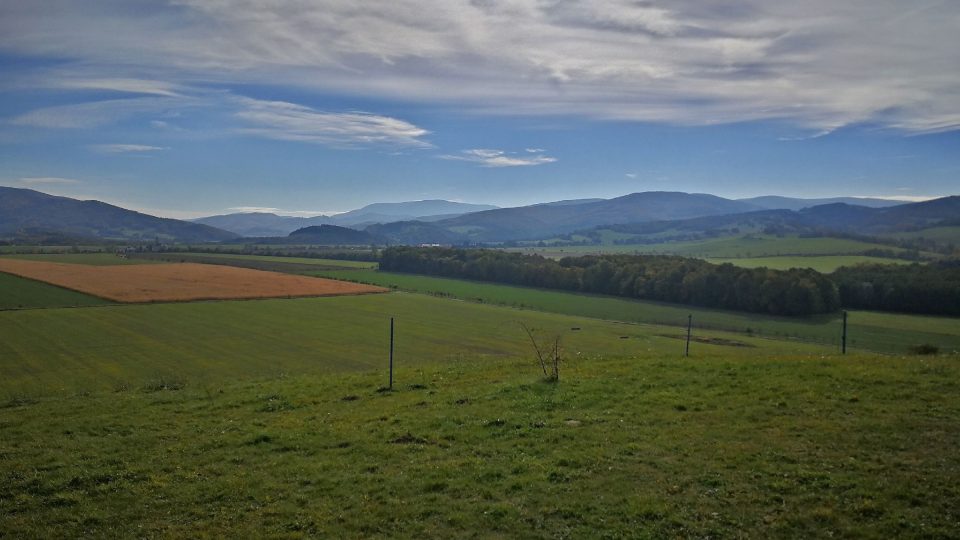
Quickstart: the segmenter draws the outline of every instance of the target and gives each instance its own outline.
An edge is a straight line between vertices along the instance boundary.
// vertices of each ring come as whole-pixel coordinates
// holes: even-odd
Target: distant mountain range
[[[237,213],[199,218],[192,221],[231,231],[245,237],[267,237],[284,236],[298,229],[326,224],[362,229],[370,225],[410,220],[433,221],[455,217],[468,213],[499,208],[491,205],[462,203],[443,200],[424,200],[396,203],[374,203],[355,210],[330,216],[323,215],[310,217],[281,216],[271,213]]]
[[[208,242],[229,241],[293,244],[439,243],[444,244],[490,243],[553,238],[573,233],[586,234],[603,229],[641,236],[651,234],[677,238],[750,228],[775,228],[792,231],[828,230],[872,235],[899,230],[913,230],[938,225],[960,225],[960,197],[954,196],[921,203],[899,203],[877,199],[846,198],[826,204],[813,204],[834,199],[795,199],[773,196],[733,201],[712,195],[675,192],[643,192],[610,199],[565,200],[512,208],[500,208],[438,200],[373,204],[340,215],[305,218],[256,213],[215,216],[190,222],[154,217],[96,201],[83,201],[44,194],[33,190],[0,187],[0,239],[24,241],[52,237],[72,242],[97,239],[128,241]]]
[[[774,209],[797,210],[828,204],[842,203],[850,205],[863,206],[873,208],[885,208],[905,204],[904,201],[896,201],[884,199],[857,197],[842,197],[811,199],[805,199],[776,196],[761,196],[737,200],[764,209]]]
[[[34,241],[38,238],[55,237],[68,237],[76,241],[99,239],[126,241],[146,241],[213,242],[235,239],[236,234],[206,225],[152,216],[114,206],[98,201],[84,201],[63,197],[54,196],[27,189],[0,187],[0,238]]]

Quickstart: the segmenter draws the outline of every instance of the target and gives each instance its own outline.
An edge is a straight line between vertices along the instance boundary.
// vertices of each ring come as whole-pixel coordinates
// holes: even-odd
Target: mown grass
[[[120,257],[113,253],[57,253],[51,254],[17,254],[3,255],[10,258],[47,262],[59,263],[93,265],[97,266],[128,265],[159,263],[164,261],[141,260],[137,259]]]
[[[155,379],[192,384],[299,373],[325,373],[385,368],[387,360],[390,316],[396,317],[396,363],[407,366],[450,359],[486,359],[528,355],[532,349],[519,323],[541,330],[545,338],[561,332],[568,354],[626,355],[648,350],[671,356],[682,353],[683,343],[661,335],[676,333],[670,328],[633,325],[442,299],[423,295],[396,293],[364,296],[110,306],[93,309],[49,309],[0,312],[0,398],[130,388]],[[697,331],[698,336],[734,337],[752,346],[737,354],[763,355],[830,351],[821,347],[731,336],[715,332]],[[717,354],[732,347],[697,343],[692,348],[697,355]]]
[[[787,236],[781,237],[758,234],[684,242],[672,242],[652,244],[638,244],[516,248],[511,250],[540,254],[551,257],[559,257],[593,253],[644,253],[680,255],[703,258],[736,258],[829,255],[856,255],[872,249],[883,249],[897,252],[905,250],[884,245],[847,239],[826,237],[806,238],[795,236]]]
[[[250,255],[226,253],[213,253],[171,252],[163,254],[173,258],[181,258],[187,261],[194,259],[221,259],[227,261],[233,260],[238,261],[261,261],[323,266],[350,269],[370,269],[378,267],[376,262],[297,257]]]
[[[111,393],[9,401],[0,411],[0,530],[11,537],[418,537],[623,538],[627,537],[952,538],[960,534],[960,367],[955,358],[790,356],[777,358],[735,355],[685,359],[645,353],[627,358],[581,357],[564,364],[559,384],[542,382],[530,358],[400,365],[395,392],[375,391],[384,382],[380,373],[290,377],[236,383],[154,384]]]
[[[41,282],[0,272],[0,310],[61,307],[73,307],[105,305],[111,303],[106,300]]]
[[[800,339],[839,347],[841,331],[840,314],[803,318],[777,317],[595,295],[590,295],[454,279],[366,270],[362,271],[328,271],[314,273],[321,276],[357,281],[404,290],[452,297],[466,300],[610,320],[681,326],[686,324],[688,314],[693,314],[694,326],[778,339]],[[930,343],[946,351],[960,350],[960,320],[953,318],[850,311],[848,347],[891,353],[905,353],[913,344]]]
[[[867,263],[878,264],[910,264],[911,261],[896,259],[854,255],[826,255],[822,256],[792,256],[737,258],[707,258],[709,262],[717,264],[729,263],[739,267],[752,268],[764,267],[772,269],[784,270],[794,268],[811,268],[822,273],[830,273],[843,266],[850,266]]]

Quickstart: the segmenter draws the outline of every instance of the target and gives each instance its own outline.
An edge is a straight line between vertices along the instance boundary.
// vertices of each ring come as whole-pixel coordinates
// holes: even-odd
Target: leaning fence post
[[[686,340],[685,351],[685,356],[689,356],[689,351],[691,334],[692,320],[692,314],[688,314],[688,320]]]

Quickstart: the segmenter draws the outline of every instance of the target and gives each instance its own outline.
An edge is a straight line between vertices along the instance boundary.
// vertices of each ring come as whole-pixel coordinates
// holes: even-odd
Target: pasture
[[[24,260],[44,262],[89,265],[98,266],[131,265],[143,264],[145,262],[118,256],[113,253],[107,253],[76,253],[16,254],[6,255],[0,258],[0,262],[9,259]],[[144,261],[148,263],[158,262],[158,263],[163,261]]]
[[[885,245],[848,239],[827,237],[816,237],[810,238],[794,236],[779,237],[771,235],[756,234],[694,241],[644,244],[625,244],[549,247],[536,247],[514,248],[509,250],[527,253],[535,253],[555,258],[588,254],[611,253],[636,254],[658,254],[679,255],[700,258],[741,258],[797,256],[858,255],[873,249],[880,249],[901,252],[906,250]]]
[[[416,294],[393,293],[363,296],[107,306],[94,309],[45,309],[0,312],[0,396],[107,391],[119,388],[137,388],[154,382],[196,385],[219,384],[223,381],[301,373],[329,374],[333,372],[380,369],[386,365],[389,317],[397,317],[396,356],[401,369],[441,361],[484,361],[490,358],[532,357],[532,348],[520,325],[521,321],[546,336],[562,335],[566,356],[572,360],[584,355],[624,356],[653,353],[673,358],[683,353],[683,342],[661,335],[676,333],[672,328],[636,325],[462,302]],[[736,349],[738,355],[829,354],[833,349],[808,344],[756,339],[698,330],[697,336],[723,338],[753,346],[741,347],[695,343],[691,349],[700,358],[716,357]]]
[[[0,271],[10,273],[118,302],[142,302],[318,296],[385,292],[380,288],[330,280],[230,267],[189,263],[146,265],[117,265],[98,267],[90,265],[55,263],[5,258],[0,260]]]
[[[695,327],[728,331],[744,335],[786,340],[799,340],[820,343],[839,349],[841,331],[840,314],[833,314],[804,318],[781,317],[710,309],[607,296],[585,294],[437,277],[365,270],[361,271],[323,271],[315,275],[344,279],[404,290],[485,303],[602,319],[647,324],[682,326],[686,324],[687,314],[693,314]],[[960,321],[954,318],[852,311],[849,317],[849,347],[888,353],[903,353],[913,346],[926,343],[936,345],[946,352],[960,350]]]
[[[0,410],[0,530],[12,537],[546,537],[952,538],[960,535],[960,399],[960,368],[954,358],[741,355],[732,349],[727,354],[686,359],[660,352],[632,352],[625,358],[587,356],[566,363],[559,383],[542,382],[530,359],[488,357],[481,361],[438,358],[401,369],[395,391],[378,392],[383,373],[290,376],[232,382],[217,378],[203,385],[153,385],[93,394],[10,400]],[[267,301],[293,305],[329,302],[362,302],[404,298],[404,294],[342,299]],[[155,305],[68,311],[101,312],[193,307]],[[228,361],[240,367],[249,359],[241,355]],[[458,304],[437,298],[428,307]],[[125,353],[137,358],[143,350],[123,347]]]
[[[750,268],[764,267],[779,270],[785,270],[793,268],[811,268],[822,273],[830,273],[843,266],[852,266],[858,264],[909,264],[913,261],[857,255],[825,255],[815,256],[790,256],[727,258],[710,257],[705,260],[715,264],[729,263],[739,267]]]
[[[72,307],[95,306],[109,304],[107,300],[33,280],[0,272],[0,310],[60,307]]]

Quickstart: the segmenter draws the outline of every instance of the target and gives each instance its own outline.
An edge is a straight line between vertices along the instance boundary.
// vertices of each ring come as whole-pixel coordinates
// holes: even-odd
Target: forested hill
[[[441,248],[392,247],[383,251],[380,264],[381,270],[416,273],[489,281],[529,286],[613,295],[726,309],[782,315],[809,315],[836,311],[840,306],[838,288],[826,277],[810,269],[798,269],[783,271],[740,268],[729,264],[715,265],[696,259],[666,256],[604,255],[565,258],[558,261],[537,256],[493,250],[468,250]]]
[[[16,239],[23,236],[24,232],[38,231],[76,237],[116,240],[152,240],[192,242],[208,242],[234,239],[238,235],[206,225],[152,216],[93,200],[82,201],[65,197],[54,196],[27,189],[0,187],[0,237]]]

